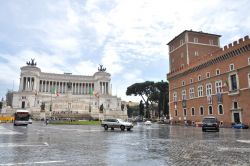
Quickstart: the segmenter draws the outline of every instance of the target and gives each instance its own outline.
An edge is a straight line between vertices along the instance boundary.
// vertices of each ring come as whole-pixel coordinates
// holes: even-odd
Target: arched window
[[[208,109],[208,114],[211,115],[213,114],[213,110],[212,106],[209,106]]]
[[[218,112],[220,115],[224,114],[223,107],[221,104],[219,105],[218,106]]]
[[[200,110],[200,115],[204,115],[204,109],[201,105]]]
[[[185,107],[183,110],[183,115],[186,116],[187,116],[187,111]]]
[[[191,109],[191,115],[194,116],[195,114],[195,108],[193,106]]]

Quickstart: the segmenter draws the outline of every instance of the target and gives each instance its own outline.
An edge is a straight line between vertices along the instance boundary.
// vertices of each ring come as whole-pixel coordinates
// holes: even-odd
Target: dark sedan
[[[208,130],[211,130],[219,132],[219,123],[217,119],[214,117],[210,116],[208,117],[204,117],[202,123],[202,131],[205,132]]]

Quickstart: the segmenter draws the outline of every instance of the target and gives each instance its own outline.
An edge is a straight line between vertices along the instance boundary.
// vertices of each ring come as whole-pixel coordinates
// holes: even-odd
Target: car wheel
[[[111,130],[114,130],[113,126],[112,128],[111,126]]]
[[[104,125],[104,129],[107,130],[108,130],[108,125]]]
[[[217,132],[219,132],[219,129],[217,129]]]
[[[121,125],[123,126],[120,126],[121,130],[124,131],[125,130],[125,126]]]
[[[132,128],[127,128],[127,131],[130,131],[131,129]]]
[[[206,132],[206,130],[204,129],[202,129],[202,132]]]

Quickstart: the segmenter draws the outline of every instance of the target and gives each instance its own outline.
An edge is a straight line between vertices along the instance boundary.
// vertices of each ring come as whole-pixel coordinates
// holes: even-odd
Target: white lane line
[[[250,148],[238,148],[234,147],[236,148],[226,147],[219,147],[219,149],[218,147],[219,151],[229,151],[233,152],[231,151],[236,152],[250,152]]]
[[[237,140],[237,142],[246,143],[250,143],[250,140]]]
[[[56,161],[42,161],[32,162],[18,163],[12,163],[0,164],[0,166],[11,166],[15,165],[13,166],[18,165],[28,165],[26,164],[30,165],[33,164],[31,165],[36,164],[42,164],[57,163],[63,163],[66,161],[64,160],[60,160]]]
[[[96,132],[103,131],[103,129],[97,129],[99,130],[95,129],[88,130],[84,129],[69,129],[54,127],[47,127],[49,128],[57,130],[68,131],[84,132]]]
[[[41,144],[40,143],[26,144],[22,144],[8,143],[0,143],[0,148],[3,147],[39,147],[48,146],[50,145],[46,142],[45,142]]]

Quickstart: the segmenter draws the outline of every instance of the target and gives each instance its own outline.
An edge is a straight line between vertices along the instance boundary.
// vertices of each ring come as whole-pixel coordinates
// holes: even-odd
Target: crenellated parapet
[[[198,60],[194,63],[191,64],[186,67],[181,67],[175,70],[174,70],[167,74],[167,78],[170,79],[177,77],[180,75],[189,74],[187,73],[196,71],[213,64],[218,63],[225,60],[235,56],[238,56],[246,52],[250,51],[250,41],[249,36],[245,36],[245,37],[233,42],[234,43],[230,43],[222,48],[221,48],[216,51],[212,53],[207,54],[198,58]]]

